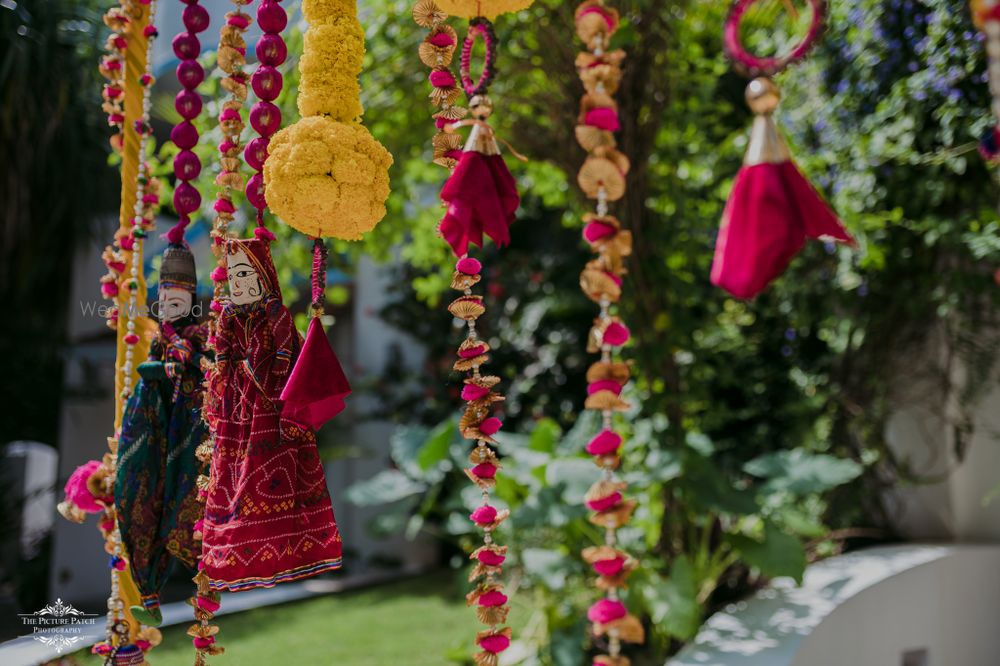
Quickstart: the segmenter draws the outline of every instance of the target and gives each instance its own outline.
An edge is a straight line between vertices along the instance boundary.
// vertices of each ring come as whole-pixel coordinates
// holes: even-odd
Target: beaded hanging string
[[[628,666],[630,660],[621,654],[622,644],[644,642],[644,630],[638,618],[629,613],[619,594],[638,562],[618,546],[617,530],[629,521],[637,502],[625,498],[626,484],[618,475],[622,437],[615,430],[614,413],[630,407],[619,395],[630,376],[629,365],[620,358],[620,349],[629,340],[629,331],[613,310],[621,297],[625,258],[631,254],[632,237],[609,212],[609,204],[624,196],[628,161],[616,148],[615,132],[620,130],[617,105],[613,97],[618,87],[624,51],[609,49],[610,39],[619,24],[619,13],[599,0],[586,0],[575,11],[576,32],[587,48],[575,61],[585,90],[574,135],[588,154],[577,180],[588,198],[596,201],[596,212],[585,216],[584,237],[598,256],[587,264],[579,280],[584,293],[601,308],[588,339],[588,352],[601,354],[587,371],[588,395],[584,407],[601,413],[602,429],[588,444],[586,449],[603,473],[584,497],[592,523],[605,529],[604,544],[584,549],[582,556],[597,575],[595,585],[604,595],[588,609],[594,640],[604,653],[594,657],[593,666]]]
[[[173,201],[179,220],[168,232],[166,238],[172,244],[183,243],[185,229],[190,224],[191,216],[199,210],[202,197],[192,182],[200,173],[202,164],[192,149],[198,144],[199,134],[193,122],[201,112],[203,103],[197,89],[205,77],[204,69],[197,60],[202,48],[198,35],[209,27],[210,18],[206,9],[194,1],[182,0],[186,5],[181,16],[185,30],[173,38],[172,45],[174,54],[180,61],[176,70],[177,79],[183,89],[175,96],[175,108],[182,119],[171,131],[171,140],[180,150],[174,162],[174,172],[176,179]]]
[[[122,198],[120,226],[113,245],[106,248],[102,256],[109,272],[100,280],[103,297],[116,301],[116,306],[110,310],[107,325],[118,333],[118,355],[116,363],[116,401],[115,430],[119,427],[123,406],[133,390],[136,350],[149,344],[139,335],[147,327],[148,319],[139,315],[138,303],[145,298],[145,277],[141,274],[143,242],[154,225],[159,202],[159,184],[145,160],[151,129],[149,121],[150,93],[154,81],[150,71],[152,43],[157,34],[154,24],[156,0],[141,2],[124,2],[108,11],[104,21],[113,31],[107,42],[110,55],[101,61],[100,72],[110,79],[103,92],[104,108],[117,132],[111,139],[112,148],[122,154]],[[110,558],[111,586],[107,607],[105,640],[94,646],[93,652],[104,657],[107,664],[143,664],[144,653],[160,642],[160,632],[154,628],[140,629],[128,614],[126,600],[138,597],[128,570],[113,505],[108,504],[98,525],[105,540],[105,549]],[[91,480],[101,488],[96,496],[113,497],[117,438],[109,437],[109,451],[102,459],[100,472]],[[125,327],[119,328],[120,312],[125,309]],[[126,122],[129,117],[134,119],[133,126],[127,129]]]
[[[467,254],[469,242],[482,246],[483,231],[501,245],[510,240],[504,222],[491,229],[487,222],[476,237],[461,229],[455,203],[451,203],[440,230],[458,257],[450,286],[462,294],[448,305],[449,312],[466,323],[466,336],[458,348],[453,370],[466,374],[461,396],[466,406],[458,424],[461,435],[474,443],[465,474],[481,491],[482,502],[469,517],[482,532],[482,545],[470,554],[474,564],[468,580],[477,585],[467,596],[467,604],[476,607],[477,617],[487,628],[475,637],[480,651],[473,656],[477,666],[497,666],[500,654],[510,646],[512,629],[505,626],[510,608],[501,575],[508,548],[495,542],[495,531],[509,517],[509,510],[497,510],[489,501],[501,465],[494,447],[498,444],[494,437],[503,424],[495,414],[497,404],[505,399],[496,389],[501,378],[483,373],[483,367],[489,360],[490,347],[480,336],[475,322],[486,312],[483,297],[472,290],[481,280],[482,264]],[[492,129],[485,123],[493,110],[487,92],[495,74],[497,42],[491,22],[480,15],[481,4],[448,7],[471,18],[461,52],[460,86],[450,68],[457,46],[457,33],[445,22],[449,14],[431,0],[422,0],[413,7],[414,21],[429,31],[419,48],[420,60],[430,68],[431,103],[440,110],[433,114],[437,132],[432,141],[434,162],[452,171],[441,197],[447,202],[462,198],[456,191],[449,192],[467,150],[482,154],[472,159],[497,160],[503,165]],[[508,176],[495,182],[472,179],[466,171],[462,184],[471,188],[485,188],[494,198],[499,191],[499,201],[517,206],[517,194],[506,189]],[[486,50],[479,78],[472,78],[474,44],[481,39]],[[455,104],[463,89],[469,98],[475,120],[463,120],[470,111]],[[464,150],[462,138],[453,130],[469,124],[474,129]],[[531,2],[507,3],[509,10],[521,9]],[[509,209],[509,219],[513,219],[513,209]]]
[[[225,256],[222,249],[236,210],[232,200],[232,190],[244,188],[244,181],[241,173],[242,135],[244,123],[241,111],[247,97],[247,76],[243,69],[246,63],[246,42],[244,36],[252,21],[251,16],[243,11],[244,6],[251,4],[253,0],[231,0],[236,8],[226,14],[226,20],[220,31],[219,46],[217,52],[217,65],[227,75],[221,79],[221,87],[229,93],[229,97],[222,105],[218,122],[224,138],[219,145],[221,169],[215,181],[219,188],[213,207],[216,215],[212,229],[213,248],[218,264],[211,274],[213,282],[213,297],[210,307],[209,335],[214,335],[216,322],[228,284],[226,273]]]

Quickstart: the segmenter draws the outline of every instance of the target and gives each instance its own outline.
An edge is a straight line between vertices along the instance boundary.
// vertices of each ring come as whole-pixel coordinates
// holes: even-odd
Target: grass
[[[217,623],[220,627],[219,642],[226,650],[223,655],[211,659],[212,666],[442,666],[451,654],[471,655],[474,650],[473,637],[482,627],[476,620],[474,611],[466,607],[459,579],[448,573],[437,573],[362,590],[220,616]],[[162,644],[148,654],[152,666],[192,666],[194,654],[186,624],[164,628]],[[81,666],[100,666],[102,660],[83,652],[73,655]]]

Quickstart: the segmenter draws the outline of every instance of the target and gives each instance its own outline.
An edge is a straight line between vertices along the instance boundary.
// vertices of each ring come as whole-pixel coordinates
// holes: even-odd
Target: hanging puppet
[[[780,92],[771,78],[789,65],[802,59],[818,39],[823,25],[824,9],[823,0],[810,0],[811,22],[806,36],[786,54],[776,57],[762,57],[750,53],[739,40],[741,23],[750,7],[761,0],[735,0],[725,25],[724,42],[727,53],[739,71],[755,77],[747,86],[746,99],[755,117],[743,166],[737,175],[724,211],[715,250],[711,274],[712,283],[740,298],[753,298],[784,271],[808,238],[833,240],[853,244],[853,240],[832,210],[797,168],[774,123],[773,116],[780,99]]]
[[[132,573],[141,594],[142,606],[131,608],[133,616],[143,624],[157,626],[163,621],[159,608],[159,593],[175,566],[194,567],[201,547],[195,537],[195,523],[200,519],[201,509],[196,481],[202,468],[195,451],[209,433],[200,413],[203,394],[201,362],[205,355],[207,329],[196,321],[194,300],[197,284],[194,257],[185,244],[170,245],[163,256],[158,293],[159,334],[153,341],[148,359],[138,367],[140,379],[126,406],[118,447],[115,489],[115,502],[121,535]]]
[[[274,235],[259,226],[255,239],[225,241],[230,296],[218,318],[215,346],[216,356],[206,414],[215,437],[203,532],[202,563],[211,590],[239,591],[272,586],[341,567],[341,538],[336,524],[313,428],[283,416],[282,394],[303,345],[282,298],[269,247]]]

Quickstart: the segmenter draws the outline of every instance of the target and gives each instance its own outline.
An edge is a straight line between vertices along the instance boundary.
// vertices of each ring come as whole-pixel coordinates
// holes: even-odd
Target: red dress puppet
[[[229,240],[226,245],[230,297],[219,317],[216,338],[216,369],[211,379],[211,393],[206,415],[216,436],[205,516],[202,563],[213,589],[235,591],[272,586],[341,567],[341,542],[312,428],[283,417],[281,395],[302,345],[288,309],[283,305],[267,238],[248,240]]]

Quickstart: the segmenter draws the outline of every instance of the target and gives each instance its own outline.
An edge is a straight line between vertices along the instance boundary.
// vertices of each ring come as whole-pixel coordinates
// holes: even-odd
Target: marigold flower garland
[[[477,666],[497,666],[500,654],[510,646],[512,630],[505,625],[510,608],[500,577],[508,548],[495,543],[493,534],[509,516],[509,510],[499,510],[490,504],[490,494],[502,465],[493,447],[497,444],[494,435],[503,427],[494,407],[505,398],[495,389],[501,378],[481,373],[489,358],[490,346],[478,336],[476,322],[486,311],[482,296],[473,293],[472,288],[481,281],[482,263],[467,255],[469,243],[482,246],[484,232],[500,246],[509,242],[508,228],[520,199],[504,163],[493,130],[486,122],[494,109],[486,91],[495,74],[496,38],[489,20],[477,15],[479,4],[490,5],[495,14],[528,6],[531,1],[470,3],[449,2],[449,8],[472,18],[461,54],[461,88],[450,68],[458,43],[456,31],[446,24],[447,13],[431,0],[421,0],[412,9],[415,22],[429,31],[418,50],[422,62],[430,68],[431,102],[440,109],[433,115],[437,132],[433,139],[433,162],[452,170],[441,196],[448,208],[440,231],[458,258],[450,286],[463,294],[448,305],[449,313],[466,322],[466,337],[459,347],[453,369],[466,375],[461,396],[466,405],[458,426],[463,437],[475,442],[465,474],[482,492],[482,504],[471,513],[470,519],[483,533],[483,544],[469,555],[474,564],[468,579],[477,585],[467,596],[467,604],[475,606],[478,619],[489,627],[475,636],[480,651],[473,656]],[[475,40],[483,39],[487,55],[478,82],[471,79],[471,61]],[[473,119],[463,120],[470,111],[455,104],[463,89],[469,97]],[[454,130],[463,126],[473,127],[466,144]]]
[[[616,148],[614,133],[620,129],[617,105],[613,98],[621,77],[620,64],[626,55],[620,50],[608,50],[609,40],[619,26],[619,13],[599,0],[586,0],[575,11],[576,32],[587,48],[575,61],[585,89],[575,135],[588,154],[577,180],[587,197],[597,201],[596,212],[585,216],[584,238],[599,256],[587,264],[580,277],[581,290],[601,308],[589,335],[588,352],[600,354],[600,360],[591,365],[587,373],[588,388],[585,408],[602,413],[602,429],[585,447],[604,474],[589,490],[584,498],[592,523],[605,529],[605,544],[584,549],[582,556],[598,576],[594,585],[605,594],[587,610],[595,639],[606,637],[606,653],[594,657],[593,666],[629,666],[628,658],[621,655],[622,643],[643,643],[645,634],[640,619],[630,614],[619,595],[638,562],[617,545],[617,529],[628,523],[637,503],[624,497],[627,486],[616,474],[621,462],[622,437],[614,429],[613,413],[630,407],[619,395],[630,377],[629,365],[617,356],[630,337],[626,325],[610,310],[620,300],[625,258],[632,253],[632,237],[608,211],[608,204],[624,196],[628,161]]]
[[[345,240],[359,240],[386,215],[385,202],[389,194],[388,170],[393,158],[360,122],[361,110],[359,79],[364,55],[364,32],[357,18],[357,9],[355,0],[303,0],[302,11],[308,23],[299,69],[301,76],[297,102],[301,120],[279,131],[271,138],[264,170],[267,204],[282,221],[312,238],[333,237]]]

